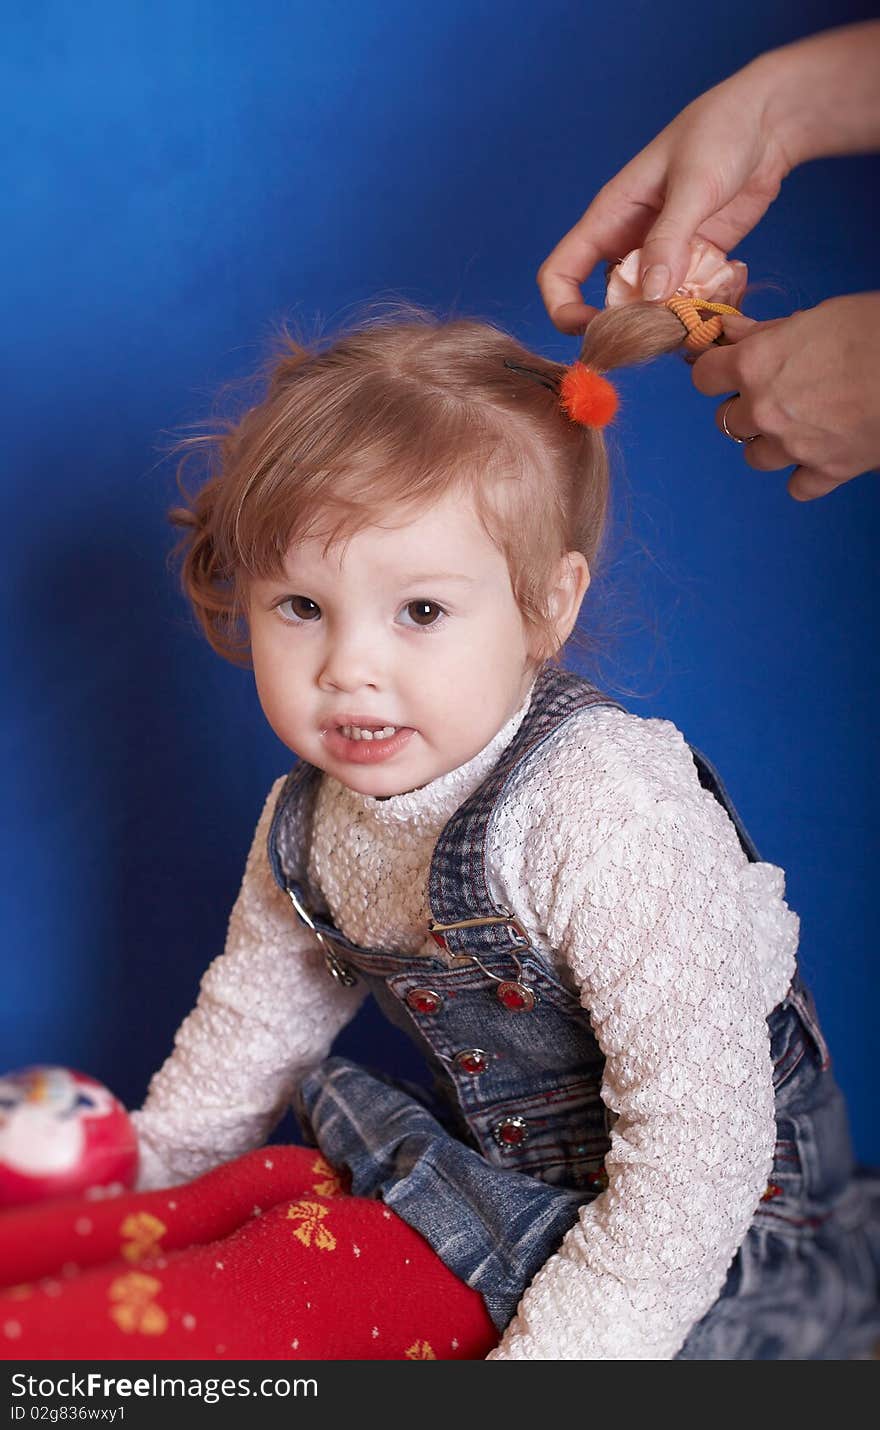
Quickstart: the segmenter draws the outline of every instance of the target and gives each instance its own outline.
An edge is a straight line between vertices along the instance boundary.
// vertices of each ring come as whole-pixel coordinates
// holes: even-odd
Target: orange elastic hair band
[[[681,295],[674,295],[663,304],[680,319],[688,333],[683,344],[686,351],[699,354],[718,341],[723,335],[723,315],[739,315],[739,310],[729,305],[704,301]],[[713,316],[704,317],[707,313]]]

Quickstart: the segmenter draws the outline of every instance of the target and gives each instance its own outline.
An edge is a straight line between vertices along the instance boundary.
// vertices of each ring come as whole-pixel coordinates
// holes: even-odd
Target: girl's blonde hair
[[[218,433],[186,439],[187,456],[208,452],[210,475],[193,495],[183,483],[184,457],[177,478],[185,503],[168,514],[182,534],[176,546],[183,588],[213,649],[236,664],[248,665],[247,586],[252,579],[278,579],[291,544],[314,536],[331,545],[378,521],[409,519],[451,491],[471,498],[489,534],[506,557],[514,596],[542,659],[558,653],[548,605],[554,572],[564,552],[581,551],[593,572],[603,550],[609,502],[608,458],[602,432],[575,424],[563,413],[554,390],[566,367],[530,352],[511,336],[488,323],[462,318],[447,320],[411,308],[404,316],[370,321],[329,341],[307,346],[288,337],[270,368],[264,399]],[[601,372],[679,348],[686,334],[680,320],[663,307],[635,304],[601,312],[587,330],[580,358]],[[506,362],[530,369],[529,373],[513,371]]]

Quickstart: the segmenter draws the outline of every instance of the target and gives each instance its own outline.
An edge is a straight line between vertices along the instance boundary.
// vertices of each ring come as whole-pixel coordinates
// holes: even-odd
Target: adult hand
[[[692,379],[699,392],[711,397],[734,393],[718,409],[715,422],[728,434],[748,441],[740,448],[747,463],[756,470],[770,471],[796,464],[787,484],[791,497],[804,501],[822,496],[853,477],[880,465],[880,292],[834,298],[786,318],[760,323],[738,316],[723,320],[730,345],[710,349],[693,364]]]
[[[705,238],[726,254],[755,226],[779,191],[782,180],[793,166],[777,135],[767,123],[767,93],[762,71],[749,67],[695,100],[601,190],[577,224],[567,233],[538,270],[538,284],[553,323],[564,332],[580,333],[598,310],[583,303],[579,287],[600,260],[617,261],[632,250],[641,248],[641,291],[647,300],[668,296],[683,282],[688,268],[692,237]]]
[[[880,20],[827,31],[763,55],[687,106],[659,135],[603,187],[584,214],[539,268],[538,282],[552,321],[564,332],[580,333],[598,310],[583,303],[580,286],[601,260],[617,262],[634,249],[641,249],[641,295],[650,300],[670,297],[684,279],[692,239],[705,238],[728,254],[762,217],[789,171],[807,158],[869,150],[880,144],[880,87],[876,84],[880,50]]]

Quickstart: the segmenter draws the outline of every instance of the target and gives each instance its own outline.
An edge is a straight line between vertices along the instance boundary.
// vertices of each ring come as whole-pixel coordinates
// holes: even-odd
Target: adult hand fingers
[[[689,165],[670,175],[663,208],[643,242],[640,273],[642,294],[646,300],[659,300],[671,296],[686,277],[691,255],[691,242],[703,222],[713,214],[717,206],[717,199],[702,173]]]
[[[779,440],[775,438],[758,435],[756,439],[743,447],[744,460],[753,469],[763,471],[773,471],[792,466],[793,459]]]
[[[757,321],[742,314],[726,314],[722,315],[723,330],[724,336],[728,344],[734,344],[742,340],[756,325]]]
[[[717,397],[740,390],[740,378],[739,374],[740,362],[736,343],[726,347],[712,347],[698,357],[691,367],[691,379],[698,391],[706,396]]]
[[[726,345],[711,347],[697,358],[692,366],[691,373],[694,386],[704,395],[712,397],[746,389],[748,384],[743,375],[744,371],[753,372],[754,364],[744,370],[746,352],[753,352],[750,345],[779,326],[790,321],[789,317],[758,322],[738,314],[723,316],[724,334],[731,339]]]
[[[737,392],[726,398],[715,411],[715,422],[719,430],[730,439],[739,438],[745,441],[759,432],[749,400]]]
[[[585,304],[580,295],[578,281],[560,279],[560,284],[568,281],[568,293],[577,293],[577,297],[566,298],[561,288],[557,288],[554,299],[555,307],[550,313],[554,326],[562,333],[574,336],[581,335],[601,310],[593,306]]]
[[[564,236],[538,269],[537,281],[551,320],[564,332],[580,332],[598,310],[583,302],[580,288],[600,261],[617,262],[641,244],[652,218],[659,208],[665,174],[664,161],[655,140],[600,190],[580,219]]]
[[[749,395],[737,393],[725,399],[717,408],[715,414],[716,427],[727,437],[742,439],[742,456],[746,463],[755,470],[770,471],[792,466],[794,459],[780,440],[762,433]]]
[[[788,322],[793,313],[780,318],[759,321],[740,313],[722,315],[723,332],[728,344],[733,345],[752,335],[757,332],[766,333],[784,323]]]
[[[791,475],[787,485],[787,489],[791,497],[796,500],[805,502],[824,496],[843,484],[842,480],[833,479],[816,470],[798,465]]]
[[[771,472],[794,467],[788,482],[788,493],[797,501],[807,501],[824,496],[848,480],[852,474],[834,477],[816,468],[796,464],[796,458],[785,439],[760,432],[750,399],[738,393],[729,397],[716,408],[715,417],[716,425],[724,435],[747,439],[741,443],[741,455],[746,464],[755,470]]]
[[[758,433],[752,440],[742,444],[742,456],[748,466],[757,471],[775,471],[793,466],[793,456],[779,439]],[[795,500],[807,501],[826,495],[842,483],[840,479],[834,479],[812,468],[796,466],[789,479],[787,486],[789,493]],[[754,430],[750,404],[738,395],[728,400],[729,405],[727,421],[728,428],[738,436],[743,435],[745,418],[749,418],[750,430]],[[722,404],[716,411],[716,424],[722,432],[726,405]]]
[[[774,322],[756,324],[737,342],[702,356],[691,371],[696,388],[707,395],[737,394],[723,405],[729,431],[741,437],[760,433],[759,439],[749,445],[744,459],[753,467],[769,470],[788,465],[796,469],[790,476],[789,491],[794,500],[811,500],[825,495],[854,476],[880,466],[880,413],[876,401],[880,362],[880,292],[841,296]]]
[[[584,303],[580,286],[602,257],[601,246],[591,239],[585,225],[590,213],[589,209],[583,219],[570,230],[557,245],[538,270],[537,281],[544,303],[555,326],[564,333],[574,334],[582,332],[599,310]]]

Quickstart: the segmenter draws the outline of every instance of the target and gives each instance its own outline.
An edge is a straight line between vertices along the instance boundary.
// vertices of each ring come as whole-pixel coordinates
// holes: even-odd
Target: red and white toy
[[[131,1188],[137,1176],[138,1155],[136,1133],[124,1106],[101,1083],[76,1071],[58,1067],[32,1067],[0,1076],[0,1208],[31,1203],[54,1197]]]

